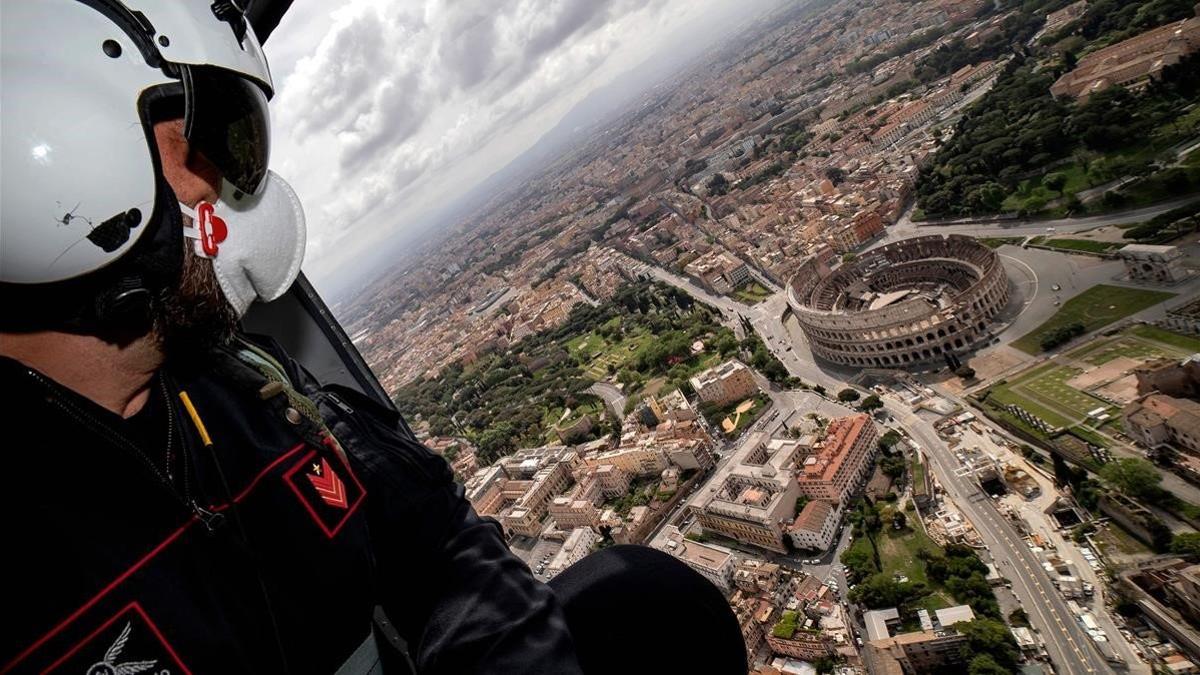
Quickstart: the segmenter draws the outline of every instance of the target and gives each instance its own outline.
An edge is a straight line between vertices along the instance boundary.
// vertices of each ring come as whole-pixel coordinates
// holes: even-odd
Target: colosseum
[[[865,252],[861,257],[832,269],[816,257],[808,257],[788,283],[788,302],[817,357],[837,364],[865,367],[905,367],[936,364],[945,360],[943,354],[960,353],[989,338],[988,322],[1006,306],[1010,290],[1007,275],[996,252],[971,237],[962,235],[932,235],[906,239]]]

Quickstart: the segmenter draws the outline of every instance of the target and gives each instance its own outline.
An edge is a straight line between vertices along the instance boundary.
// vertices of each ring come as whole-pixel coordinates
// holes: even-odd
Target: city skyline
[[[519,157],[592,92],[615,82],[638,89],[646,85],[631,70],[668,48],[677,48],[688,58],[703,50],[694,43],[680,44],[683,31],[707,40],[776,5],[778,0],[758,0],[733,6],[720,0],[693,2],[661,0],[653,3],[584,1],[561,3],[515,2],[497,6],[354,2],[297,6],[286,15],[267,50],[278,90],[272,104],[275,139],[274,169],[295,185],[309,219],[309,249],[305,269],[318,285],[334,286],[361,269],[348,263],[381,247],[391,249],[417,235],[478,184]]]

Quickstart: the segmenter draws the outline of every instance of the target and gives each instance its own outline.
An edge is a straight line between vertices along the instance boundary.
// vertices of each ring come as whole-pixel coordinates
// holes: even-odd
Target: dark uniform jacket
[[[5,437],[3,460],[4,624],[0,656],[3,672],[56,672],[102,675],[205,673],[332,673],[369,640],[376,608],[382,606],[420,673],[578,673],[570,635],[556,599],[507,548],[497,522],[477,516],[445,464],[402,429],[397,415],[354,391],[333,386],[321,388],[271,342],[257,342],[280,362],[293,392],[225,349],[190,367],[164,366],[156,376],[146,410],[124,420],[17,362],[0,358]]]

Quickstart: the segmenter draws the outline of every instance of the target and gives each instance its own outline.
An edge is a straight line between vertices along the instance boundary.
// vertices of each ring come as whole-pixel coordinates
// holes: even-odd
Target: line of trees
[[[1047,332],[1040,337],[1039,342],[1042,350],[1049,350],[1067,342],[1076,337],[1083,334],[1086,330],[1084,325],[1080,321],[1075,321]]]

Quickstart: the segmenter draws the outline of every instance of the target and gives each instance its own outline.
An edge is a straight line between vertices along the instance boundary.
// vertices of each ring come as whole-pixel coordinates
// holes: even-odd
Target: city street
[[[903,403],[885,398],[885,406],[927,453],[938,481],[974,526],[995,559],[999,561],[999,573],[1013,581],[1013,591],[1028,614],[1031,622],[1045,642],[1047,651],[1060,673],[1107,673],[1113,670],[1099,655],[1038,562],[1021,537],[995,509],[991,499],[972,482],[956,473],[957,462],[931,425],[914,414]]]
[[[885,237],[867,248],[872,248],[893,241],[921,234],[944,233],[968,234],[978,237],[1014,237],[1047,234],[1050,227],[1058,235],[1106,226],[1145,221],[1167,211],[1197,201],[1197,196],[1193,195],[1147,207],[1087,217],[1032,220],[965,219],[951,222],[915,222],[910,221],[911,208],[892,226],[887,229]]]
[[[625,417],[624,409],[626,404],[626,398],[616,387],[609,383],[605,382],[595,382],[588,390],[588,391],[601,397],[605,402],[616,417],[623,421]]]

